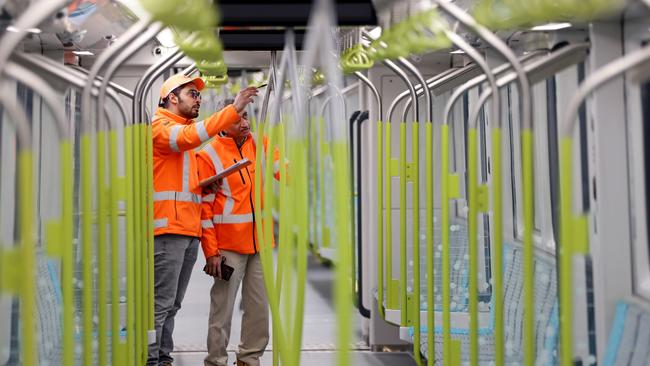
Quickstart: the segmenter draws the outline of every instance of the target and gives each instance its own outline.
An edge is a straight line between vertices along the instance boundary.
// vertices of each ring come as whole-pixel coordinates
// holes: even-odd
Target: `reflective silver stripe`
[[[253,214],[251,213],[249,214],[244,214],[222,215],[213,215],[213,224],[232,224],[253,223]]]
[[[203,196],[202,199],[203,202],[214,202],[215,198],[216,198],[215,194],[210,194]]]
[[[182,187],[182,191],[185,192],[189,192],[189,178],[190,164],[190,160],[189,151],[185,151],[183,155],[183,170]]]
[[[221,189],[222,193],[226,196],[226,200],[224,204],[223,214],[228,215],[232,212],[234,205],[234,200],[230,189],[229,184],[227,179],[223,179]],[[210,157],[216,172],[218,173],[224,169],[222,163],[212,145],[206,145],[204,149]]]
[[[205,127],[204,121],[200,121],[195,124],[197,133],[202,143],[208,140],[209,140],[210,137]]]
[[[170,131],[169,144],[171,149],[176,152],[180,152],[180,150],[177,144],[177,139],[179,132],[182,127],[181,125],[175,125],[171,127]]]
[[[166,228],[168,225],[168,219],[166,218],[162,218],[160,219],[155,219],[154,222],[154,229],[162,228]]]
[[[202,228],[205,229],[210,229],[214,228],[212,221],[208,219],[209,220],[201,220]]]
[[[189,192],[164,191],[163,191],[159,192],[153,192],[153,198],[154,202],[159,201],[163,201],[168,200],[182,202],[190,202],[200,204],[202,199],[200,195]]]

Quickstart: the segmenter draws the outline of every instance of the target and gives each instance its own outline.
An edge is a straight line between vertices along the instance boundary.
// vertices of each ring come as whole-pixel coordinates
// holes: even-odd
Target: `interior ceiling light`
[[[465,54],[465,51],[464,51],[460,49],[456,49],[458,50],[451,51],[450,54]]]
[[[35,34],[39,34],[43,32],[38,28],[29,28],[25,30],[27,31],[27,32]],[[12,25],[11,25],[6,28],[6,31],[13,32],[17,33],[17,32],[21,31],[19,29]]]
[[[573,24],[567,22],[563,22],[561,23],[550,23],[537,26],[531,28],[531,30],[536,31],[553,31],[571,27],[572,25]]]
[[[73,51],[73,53],[79,56],[94,56],[94,53],[89,51]]]

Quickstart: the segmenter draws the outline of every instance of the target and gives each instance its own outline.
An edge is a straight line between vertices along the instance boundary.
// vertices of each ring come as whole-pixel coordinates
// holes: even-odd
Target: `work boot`
[[[247,366],[247,364],[239,360],[237,360],[234,364],[234,365],[239,366]]]

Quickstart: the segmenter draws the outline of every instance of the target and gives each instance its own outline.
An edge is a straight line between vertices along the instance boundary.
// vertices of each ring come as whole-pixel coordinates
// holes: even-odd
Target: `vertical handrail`
[[[92,316],[92,306],[93,302],[92,293],[92,201],[91,175],[93,170],[91,159],[92,140],[95,132],[92,122],[92,92],[93,82],[107,63],[112,60],[114,56],[125,49],[144,32],[151,24],[151,18],[144,17],[124,33],[112,46],[101,53],[93,65],[88,75],[88,81],[82,92],[81,106],[82,124],[81,151],[81,179],[82,229],[81,242],[84,255],[83,274],[84,289],[82,298],[84,316],[82,321],[83,325],[84,364],[92,364],[92,335],[93,331]],[[145,348],[143,344],[146,338],[144,333],[140,332],[139,337],[136,336],[136,347],[144,354]],[[143,313],[139,318],[145,318]],[[103,338],[102,333],[98,337]],[[136,287],[138,282],[136,277]],[[137,302],[139,297],[135,297]]]
[[[407,283],[406,274],[407,270],[406,249],[406,194],[407,172],[406,149],[406,124],[404,120],[400,124],[400,158],[399,163],[400,175],[400,278],[399,283],[400,303],[399,308],[401,309],[400,316],[400,326],[407,327],[407,313],[408,309],[407,292]],[[383,63],[403,80],[408,88],[417,110],[417,95],[414,87],[405,72],[390,60],[384,60]],[[389,269],[392,270],[392,263]],[[388,258],[392,257],[389,254]]]
[[[572,194],[573,186],[573,133],[575,129],[578,112],[585,99],[598,88],[629,69],[634,68],[650,60],[650,46],[645,46],[605,65],[593,73],[581,83],[571,99],[559,125],[561,142],[560,169],[560,202],[561,206],[560,223],[560,242],[557,251],[560,261],[560,358],[560,364],[564,366],[572,365],[573,319],[573,257],[577,254],[585,255],[589,254],[588,231],[588,225],[585,213],[578,215],[574,214]]]
[[[60,165],[59,172],[61,195],[61,209],[60,218],[52,222],[48,222],[46,228],[46,247],[49,255],[61,260],[61,284],[63,308],[62,332],[63,348],[61,363],[66,366],[72,365],[74,361],[74,299],[73,276],[74,267],[73,250],[73,200],[72,148],[70,137],[70,129],[65,118],[65,114],[58,96],[41,77],[26,68],[10,60],[5,67],[5,73],[38,93],[53,115],[59,142],[59,161]]]
[[[439,7],[446,13],[457,20],[467,28],[475,33],[490,45],[510,63],[517,76],[519,91],[521,114],[523,193],[524,197],[523,205],[524,209],[524,256],[524,304],[534,303],[533,234],[534,217],[533,206],[533,171],[532,110],[532,103],[530,85],[522,66],[515,54],[500,38],[481,25],[470,15],[454,4],[445,0],[435,0]],[[524,342],[524,365],[532,366],[535,362],[534,306],[530,308],[525,308],[523,336]],[[499,118],[494,122],[499,123]]]
[[[382,145],[383,145],[382,136],[383,107],[381,97],[375,85],[371,82],[369,78],[359,71],[355,71],[354,75],[369,88],[375,98],[377,122],[376,125],[376,151],[377,187],[377,216],[376,220],[377,230],[377,286],[378,308],[381,319],[385,319],[384,300],[384,285],[383,272],[384,262],[383,229],[384,231],[383,222],[384,209],[383,204],[383,172]]]
[[[420,121],[417,103],[417,92],[414,102],[414,119],[411,125],[412,135],[412,180],[413,214],[412,218],[413,228],[412,243],[413,267],[413,309],[409,309],[413,312],[414,342],[414,358],[419,366],[422,362],[420,350],[421,346],[420,340],[421,336],[420,300],[421,296],[420,279],[420,213],[419,178],[419,127]],[[432,103],[431,92],[426,83],[425,79],[416,67],[403,57],[399,57],[398,62],[406,68],[419,81],[422,88],[425,99],[426,110],[425,111],[425,127],[428,127],[426,137],[428,137],[428,133],[433,133],[432,124]],[[426,177],[427,183],[426,190],[427,198],[431,197],[426,202],[426,217],[431,219],[427,221],[427,234],[432,234],[426,236],[427,244],[427,248],[433,248],[433,194],[432,155],[426,155],[427,168]],[[426,139],[431,144],[433,140]],[[429,261],[429,257],[427,257],[427,264]]]
[[[7,81],[3,78],[0,82],[0,103],[9,117],[9,121],[15,126],[18,143],[18,154],[17,159],[18,181],[16,186],[20,189],[17,203],[19,214],[18,232],[21,240],[11,249],[0,250],[0,259],[1,269],[0,285],[4,290],[17,295],[19,300],[21,343],[21,360],[23,364],[38,365],[36,338],[34,333],[36,328],[35,320],[36,292],[35,286],[36,276],[35,270],[36,266],[36,240],[33,229],[34,214],[33,203],[33,168],[32,133],[29,120],[24,110],[20,108],[16,95],[16,90],[11,88]]]
[[[123,360],[119,360],[118,356],[124,353],[120,352],[119,323],[119,285],[117,281],[117,273],[119,269],[117,248],[118,250],[116,204],[117,197],[115,184],[117,179],[117,156],[110,156],[109,165],[106,165],[106,152],[107,146],[112,154],[117,154],[117,140],[116,131],[111,131],[110,126],[106,125],[105,101],[110,81],[120,66],[139,50],[163,28],[162,23],[154,23],[113,58],[110,61],[101,79],[96,103],[97,129],[96,159],[97,163],[97,192],[98,258],[98,265],[99,341],[99,355],[100,365],[107,364],[106,323],[107,304],[106,293],[107,287],[106,252],[107,248],[106,237],[106,212],[109,217],[110,231],[112,287],[111,294],[111,321],[112,361],[113,365],[123,364]],[[153,305],[150,300],[149,306],[149,329],[155,329],[152,323],[153,315]],[[151,299],[153,276],[150,270],[149,277],[149,299]],[[150,241],[148,248],[152,249],[153,245]],[[148,268],[153,268],[151,262]],[[105,174],[108,167],[108,176]]]

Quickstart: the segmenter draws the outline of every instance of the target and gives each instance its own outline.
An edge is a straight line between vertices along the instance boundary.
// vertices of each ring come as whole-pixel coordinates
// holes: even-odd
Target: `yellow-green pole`
[[[400,305],[401,313],[401,320],[400,324],[403,328],[407,326],[407,312],[408,308],[407,303],[407,263],[406,242],[407,238],[406,227],[406,213],[407,209],[406,202],[407,164],[406,155],[406,123],[402,122],[400,125],[400,297],[401,301]]]
[[[571,137],[566,137],[561,139],[561,157],[560,166],[561,170],[560,181],[560,193],[561,215],[559,252],[560,268],[560,291],[559,295],[560,307],[559,311],[560,333],[560,364],[563,366],[571,366],[573,363],[573,327],[572,323],[573,319],[573,254],[574,252],[572,243],[573,233],[571,222],[573,217],[572,202],[572,159],[573,143]]]
[[[133,131],[134,159],[133,175],[134,181],[134,255],[135,303],[135,340],[136,364],[142,364],[143,358],[143,339],[142,335],[143,327],[143,301],[142,290],[143,286],[142,267],[142,252],[143,240],[141,226],[142,208],[141,175],[142,168],[141,128],[140,124],[136,124]]]
[[[337,366],[348,366],[350,362],[349,348],[351,336],[351,324],[352,294],[351,273],[352,261],[350,248],[354,245],[351,241],[352,223],[351,201],[342,199],[336,202],[337,251],[337,262],[335,278],[335,308],[337,316],[338,330],[338,343]],[[346,142],[333,141],[333,149],[334,165],[337,169],[335,181],[336,197],[350,197],[350,174],[348,154],[349,146]]]
[[[38,361],[35,334],[35,322],[36,290],[35,285],[36,277],[35,272],[36,264],[35,241],[33,227],[34,216],[33,197],[33,159],[32,150],[22,148],[19,152],[19,182],[20,218],[21,258],[23,266],[22,281],[22,288],[18,290],[21,294],[20,309],[20,317],[22,336],[21,342],[22,346],[22,360],[24,365],[37,365]]]
[[[534,245],[533,241],[534,219],[534,207],[533,196],[534,192],[533,169],[533,135],[531,129],[525,129],[522,133],[523,187],[524,203],[524,244],[523,253],[524,281],[523,285],[524,291],[524,363],[528,366],[533,366],[536,360],[535,351],[535,291],[534,268]]]
[[[325,223],[325,189],[324,185],[325,181],[324,177],[325,175],[325,158],[329,153],[329,145],[325,142],[324,137],[325,130],[324,129],[324,120],[322,117],[319,122],[320,133],[319,135],[320,157],[320,172],[319,177],[320,187],[320,218],[321,236],[321,240],[320,245],[324,247],[329,247],[329,239],[326,233],[327,229]]]
[[[421,291],[420,286],[420,242],[419,197],[419,123],[415,121],[411,124],[412,142],[412,160],[413,164],[412,175],[413,223],[413,232],[412,241],[413,247],[412,251],[413,255],[413,292],[414,300],[412,301],[413,309],[403,308],[403,313],[404,310],[413,312],[414,341],[414,358],[418,366],[422,363],[420,350],[421,346],[420,341],[421,337],[420,300]]]
[[[377,172],[377,256],[377,284],[378,306],[380,316],[383,320],[385,317],[384,302],[384,257],[383,234],[384,227],[383,222],[384,209],[383,204],[383,181],[384,177],[383,170],[383,160],[382,149],[383,141],[382,130],[383,126],[381,121],[377,121],[376,130],[377,136],[376,140],[377,146],[376,164]]]
[[[478,141],[476,128],[469,128],[468,133],[468,202],[469,209],[468,218],[468,236],[469,258],[469,306],[470,354],[470,365],[478,365],[478,247],[477,238],[478,202],[477,149]]]
[[[126,365],[126,351],[125,346],[120,337],[120,288],[119,265],[119,239],[118,202],[120,198],[118,192],[119,183],[117,170],[118,150],[117,131],[111,130],[109,133],[109,178],[110,182],[108,195],[109,195],[110,238],[111,242],[111,323],[112,345],[111,351],[112,357],[112,366]]]
[[[385,189],[386,201],[386,214],[385,218],[386,234],[386,270],[387,299],[386,303],[387,307],[393,309],[397,307],[393,300],[396,296],[393,291],[393,271],[392,224],[392,184],[391,139],[391,123],[385,123],[385,147],[386,175]]]
[[[443,362],[448,362],[451,364],[452,359],[451,338],[451,316],[450,307],[451,303],[450,292],[451,292],[450,285],[451,278],[450,273],[450,265],[449,218],[449,184],[450,176],[449,172],[448,131],[448,125],[444,123],[441,127],[441,221],[442,233],[441,237],[442,241],[442,281],[443,303]]]
[[[97,218],[97,253],[98,285],[98,291],[97,295],[98,309],[98,358],[99,365],[103,366],[107,365],[108,348],[107,341],[107,304],[108,282],[107,259],[106,225],[107,225],[105,212],[107,208],[106,185],[106,133],[100,130],[97,134],[96,154],[97,168],[97,181],[96,186],[97,208],[96,212]]]
[[[72,366],[74,362],[74,349],[75,345],[74,334],[74,288],[73,284],[74,268],[73,233],[73,182],[74,176],[72,167],[73,155],[72,144],[67,140],[61,142],[60,147],[61,184],[62,224],[61,240],[62,246],[61,282],[63,309],[63,347],[62,364],[65,366]]]
[[[502,206],[502,165],[501,161],[502,153],[501,135],[502,131],[499,127],[492,130],[492,149],[493,153],[492,164],[492,179],[493,200],[492,204],[493,220],[494,225],[492,229],[493,238],[492,245],[493,249],[492,253],[493,265],[492,277],[494,312],[495,361],[497,365],[505,365],[504,348],[503,286],[503,230],[502,217],[503,213]]]
[[[83,362],[86,366],[92,364],[94,352],[92,348],[93,332],[93,259],[92,247],[93,245],[92,224],[92,193],[91,180],[92,168],[91,151],[92,144],[90,135],[84,134],[81,138],[81,155],[80,159],[81,167],[81,172],[80,176],[81,184],[81,231],[82,253],[83,260],[82,269],[83,286],[82,289],[82,296]]]
[[[145,174],[146,178],[146,189],[145,202],[147,206],[145,226],[146,231],[147,245],[148,290],[147,317],[148,330],[155,330],[155,318],[154,309],[155,305],[154,288],[155,284],[154,263],[154,228],[153,224],[154,218],[153,193],[154,189],[153,176],[153,145],[152,126],[149,124],[143,124],[146,134],[146,170]]]
[[[426,255],[427,267],[427,347],[428,351],[427,366],[433,366],[435,359],[435,320],[434,267],[434,229],[433,225],[434,215],[433,202],[434,198],[433,191],[433,124],[430,122],[425,124],[425,168],[426,202],[426,243],[427,251]]]
[[[125,145],[124,151],[125,159],[125,185],[124,189],[126,202],[126,265],[127,305],[127,325],[126,329],[127,345],[127,359],[129,365],[136,365],[136,315],[135,262],[135,205],[134,190],[130,187],[135,187],[134,180],[134,158],[133,153],[134,149],[133,142],[134,125],[125,127],[124,143]]]
[[[299,140],[291,144],[291,160],[292,167],[291,171],[296,174],[293,187],[295,191],[293,207],[296,209],[293,216],[294,222],[298,226],[296,255],[297,283],[295,301],[295,315],[293,336],[293,359],[292,365],[296,366],[300,364],[300,353],[303,327],[305,295],[305,290],[307,271],[307,256],[308,230],[307,213],[308,209],[307,202],[308,193],[307,189],[307,169],[306,158],[303,152],[307,151],[305,141],[301,139],[296,139]],[[281,165],[285,165],[282,161]]]

